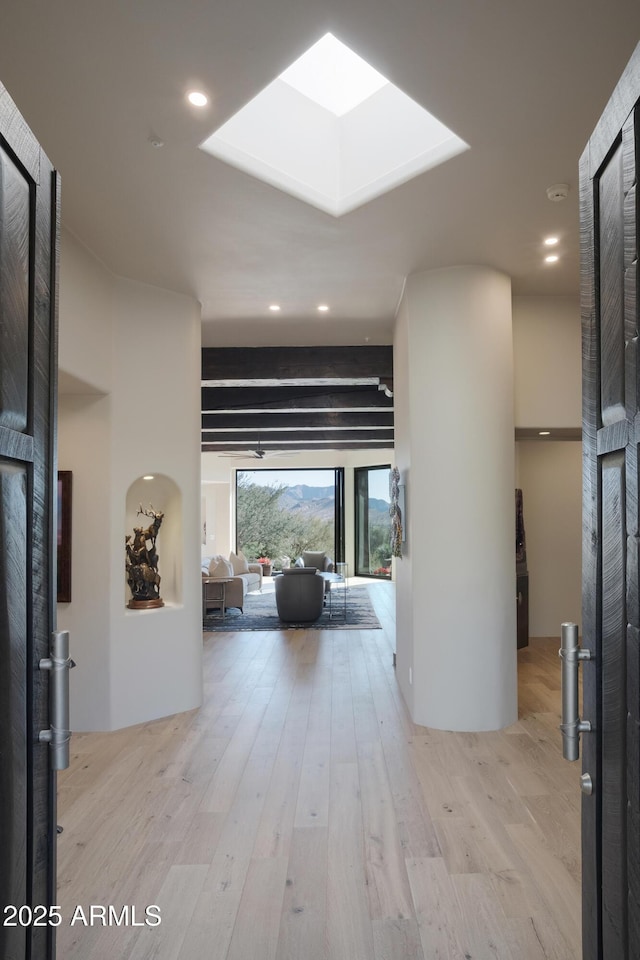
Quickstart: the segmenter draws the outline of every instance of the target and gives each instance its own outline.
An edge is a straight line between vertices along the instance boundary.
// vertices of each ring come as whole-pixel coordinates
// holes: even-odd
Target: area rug
[[[245,604],[243,613],[237,608],[227,608],[224,621],[218,612],[212,610],[203,621],[203,632],[265,631],[272,630],[312,629],[330,630],[335,629],[382,629],[370,601],[366,585],[348,588],[346,621],[343,612],[342,595],[337,593],[333,603],[333,617],[329,616],[330,611],[326,607],[318,619],[310,623],[285,622],[280,620],[277,613],[274,591],[265,589],[262,593],[250,593],[245,598]]]

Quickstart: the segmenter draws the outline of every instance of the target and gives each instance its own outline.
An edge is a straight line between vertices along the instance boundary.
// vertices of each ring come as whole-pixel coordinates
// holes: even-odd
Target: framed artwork
[[[72,471],[58,471],[57,480],[57,602],[71,602],[71,559],[72,511]]]

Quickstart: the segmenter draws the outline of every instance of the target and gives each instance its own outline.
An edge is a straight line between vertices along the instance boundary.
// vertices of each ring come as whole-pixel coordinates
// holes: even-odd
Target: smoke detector
[[[549,200],[554,202],[558,202],[566,199],[569,192],[569,185],[565,183],[558,183],[547,188],[546,193]]]

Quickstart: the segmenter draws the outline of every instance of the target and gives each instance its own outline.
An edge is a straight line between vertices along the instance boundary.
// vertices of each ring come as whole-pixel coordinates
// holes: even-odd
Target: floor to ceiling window
[[[389,480],[390,465],[355,468],[356,565],[356,574],[362,576],[380,577],[389,579],[391,575],[391,529]]]
[[[271,469],[237,470],[236,475],[236,548],[243,551],[248,558],[259,558],[269,561],[275,571],[293,561],[306,550],[322,550],[334,560],[342,560],[344,555],[344,472],[342,468],[330,469]]]

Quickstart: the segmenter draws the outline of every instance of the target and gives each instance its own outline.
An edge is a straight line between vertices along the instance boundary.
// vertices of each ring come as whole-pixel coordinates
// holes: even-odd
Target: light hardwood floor
[[[113,733],[74,735],[71,768],[59,777],[59,899],[64,920],[57,933],[60,960],[441,960],[578,960],[580,954],[579,765],[562,761],[559,742],[559,664],[556,640],[536,640],[519,655],[520,720],[499,733],[455,734],[415,726],[407,715],[392,668],[393,585],[376,583],[370,589],[383,629],[207,634],[204,640],[205,700],[202,709]],[[135,905],[138,924],[147,905],[157,904],[163,913],[160,926],[86,926],[69,922],[78,903],[89,916],[89,905]]]

